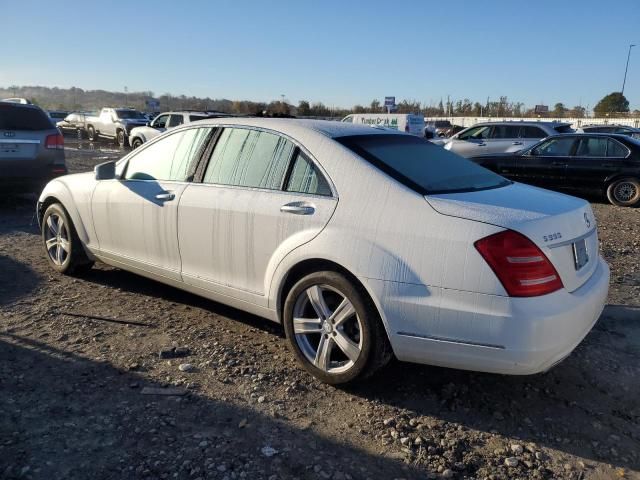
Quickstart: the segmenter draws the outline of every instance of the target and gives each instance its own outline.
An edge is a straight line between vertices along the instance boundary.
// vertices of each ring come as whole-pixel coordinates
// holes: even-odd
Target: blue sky
[[[571,0],[399,1],[353,0],[241,1],[154,0],[83,2],[18,1],[0,0],[2,53],[0,67],[0,85],[39,85],[93,89],[141,91],[264,101],[285,97],[295,104],[302,98],[344,108],[388,95],[431,103],[447,97],[482,101],[502,95],[529,105],[538,103],[592,106],[604,95],[621,88],[629,43],[639,44],[632,54],[625,93],[633,108],[640,108],[640,0]]]

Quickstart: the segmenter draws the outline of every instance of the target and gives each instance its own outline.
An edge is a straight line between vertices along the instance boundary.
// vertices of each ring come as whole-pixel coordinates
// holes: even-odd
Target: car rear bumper
[[[6,191],[27,192],[39,192],[50,180],[68,173],[65,163],[46,163],[18,160],[20,161],[4,161],[0,162],[0,188]]]
[[[586,283],[572,293],[564,289],[542,297],[526,298],[515,298],[439,289],[429,287],[367,279],[363,280],[371,290],[382,312],[394,353],[399,360],[462,369],[495,373],[519,375],[535,374],[550,369],[569,355],[587,335],[600,316],[607,298],[610,272],[606,263],[600,257],[597,269]]]

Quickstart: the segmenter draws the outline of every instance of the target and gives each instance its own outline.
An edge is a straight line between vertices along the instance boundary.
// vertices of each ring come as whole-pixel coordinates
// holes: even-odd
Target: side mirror
[[[98,165],[94,168],[95,176],[95,180],[110,180],[116,178],[116,171],[115,167],[116,165],[114,161],[108,161]]]

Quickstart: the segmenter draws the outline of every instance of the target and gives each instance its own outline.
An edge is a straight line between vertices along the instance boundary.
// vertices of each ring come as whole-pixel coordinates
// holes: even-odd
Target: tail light
[[[515,297],[528,297],[544,295],[558,290],[564,286],[556,270],[544,253],[527,237],[511,230],[507,230],[502,232],[489,236],[475,242],[475,247],[493,270],[509,295]]]
[[[64,138],[62,134],[53,134],[46,137],[45,144],[46,149],[64,149]]]

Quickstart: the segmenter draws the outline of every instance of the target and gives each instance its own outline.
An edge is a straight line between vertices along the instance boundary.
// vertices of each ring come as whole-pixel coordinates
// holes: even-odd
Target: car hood
[[[569,291],[573,291],[584,283],[596,269],[599,245],[597,240],[596,221],[590,206],[585,200],[559,193],[518,183],[514,183],[505,187],[472,192],[431,195],[425,197],[428,203],[440,214],[486,223],[513,230],[525,235],[540,247],[553,263],[561,277],[565,286]],[[587,265],[577,272],[573,263],[573,242],[586,237],[591,259]]]

